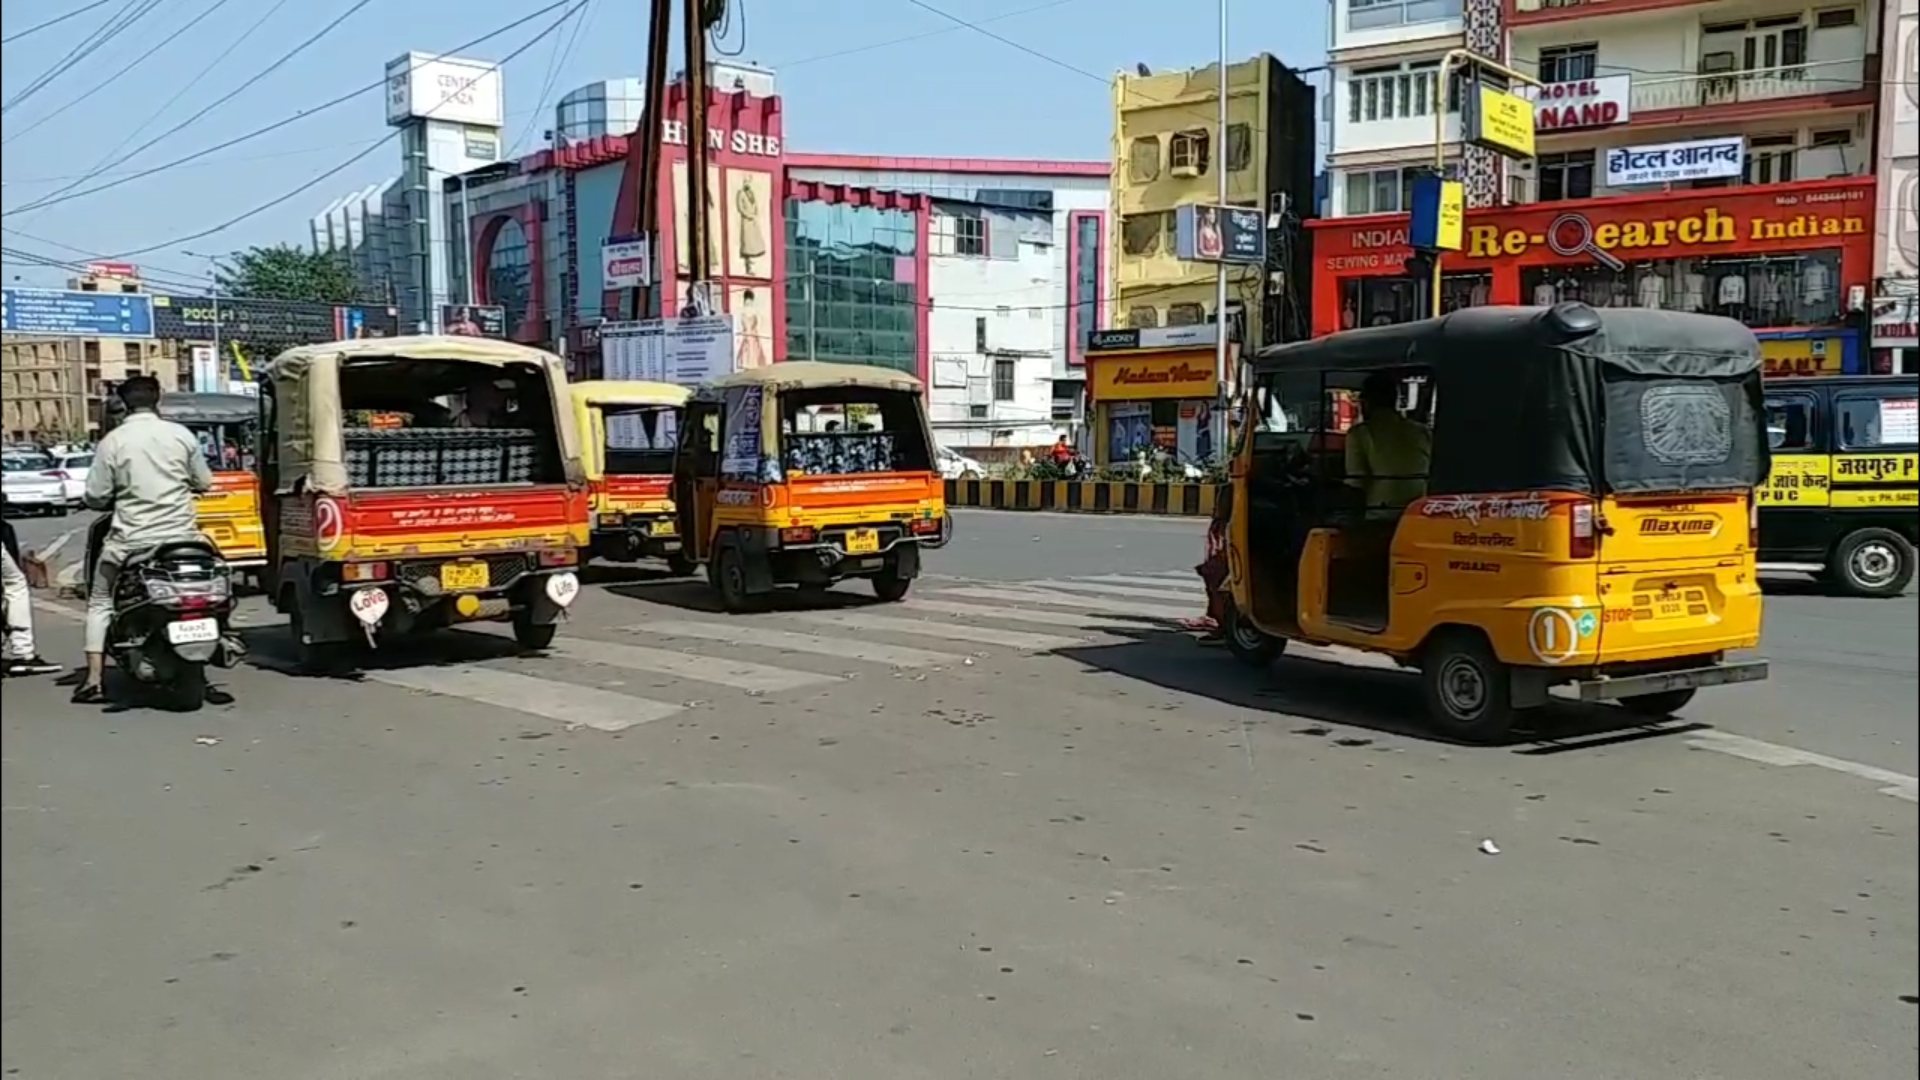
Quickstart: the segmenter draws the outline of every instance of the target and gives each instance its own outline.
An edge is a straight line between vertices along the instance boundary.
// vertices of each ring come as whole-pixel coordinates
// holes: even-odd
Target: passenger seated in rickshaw
[[[463,406],[453,417],[453,427],[481,429],[512,427],[509,396],[495,380],[485,379],[469,385],[463,393]]]
[[[1404,416],[1399,409],[1400,376],[1392,372],[1376,372],[1365,379],[1359,400],[1363,418],[1346,433],[1344,451],[1345,483],[1361,495],[1361,517],[1342,528],[1340,550],[1329,569],[1328,613],[1359,623],[1385,626],[1390,602],[1390,551],[1398,520],[1407,506],[1424,496],[1431,457],[1431,435],[1427,426]]]

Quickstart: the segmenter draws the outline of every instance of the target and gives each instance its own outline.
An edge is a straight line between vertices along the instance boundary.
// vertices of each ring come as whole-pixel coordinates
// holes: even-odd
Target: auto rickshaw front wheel
[[[1440,733],[1463,742],[1494,743],[1507,738],[1520,712],[1512,703],[1511,670],[1495,654],[1483,635],[1468,630],[1447,630],[1428,644],[1421,661],[1423,689],[1430,721]]]

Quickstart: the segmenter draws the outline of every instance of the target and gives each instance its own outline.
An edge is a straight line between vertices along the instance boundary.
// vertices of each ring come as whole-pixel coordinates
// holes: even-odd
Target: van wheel
[[[1915,550],[1913,545],[1897,533],[1882,528],[1866,528],[1851,533],[1838,544],[1829,563],[1828,574],[1842,591],[1852,596],[1881,598],[1898,596],[1909,586],[1915,573]]]
[[[898,571],[896,562],[889,560],[887,565],[870,579],[873,590],[878,600],[884,603],[894,603],[903,600],[908,593],[912,583],[912,578],[901,576]]]
[[[1248,622],[1232,602],[1228,601],[1225,606],[1223,631],[1230,651],[1235,658],[1250,667],[1264,669],[1272,665],[1283,653],[1287,644],[1286,639],[1270,635]]]
[[[744,557],[737,546],[728,544],[721,547],[708,567],[709,582],[716,592],[724,610],[731,614],[747,613],[753,609],[753,599],[746,587]]]
[[[1698,688],[1683,688],[1623,698],[1618,702],[1621,708],[1638,716],[1655,719],[1668,717],[1684,709],[1695,697]]]
[[[1423,689],[1430,720],[1442,734],[1463,742],[1492,743],[1506,739],[1519,713],[1512,703],[1510,672],[1481,635],[1455,631],[1438,638],[1426,651],[1421,666]]]

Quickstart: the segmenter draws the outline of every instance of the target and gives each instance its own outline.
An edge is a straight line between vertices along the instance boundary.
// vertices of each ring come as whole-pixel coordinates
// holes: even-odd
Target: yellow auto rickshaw
[[[247,395],[211,393],[167,393],[162,396],[158,409],[159,416],[185,426],[196,436],[214,477],[214,488],[197,499],[197,523],[232,569],[251,570],[266,566],[267,546],[260,512],[255,437],[260,411],[259,398]]]
[[[1758,342],[1745,327],[1725,318],[1564,304],[1552,308],[1480,307],[1417,323],[1352,331],[1260,351],[1240,392],[1247,417],[1231,466],[1226,634],[1231,651],[1248,663],[1265,666],[1292,640],[1379,652],[1422,672],[1431,721],[1449,736],[1478,741],[1501,739],[1524,710],[1546,704],[1550,687],[1572,686],[1585,701],[1613,701],[1642,716],[1665,716],[1683,707],[1701,687],[1766,679],[1766,661],[1727,658],[1760,642],[1762,604],[1756,565],[1758,493],[1770,467]],[[1347,431],[1332,402],[1337,392],[1358,390],[1367,416]]]
[[[609,380],[572,383],[571,388],[576,424],[582,438],[583,465],[591,500],[592,526],[589,554],[610,561],[629,562],[645,556],[664,559],[674,574],[691,574],[695,564],[684,554],[672,495],[673,463],[680,419],[691,391],[668,383]]]
[[[289,621],[294,646],[307,666],[336,667],[346,644],[473,621],[508,621],[520,645],[537,650],[551,644],[557,620],[578,595],[577,556],[588,540],[588,504],[572,402],[560,357],[514,344],[467,336],[408,336],[301,346],[281,354],[264,372],[260,469],[269,559],[266,586]]]
[[[688,403],[675,464],[675,500],[687,556],[703,566],[726,611],[747,611],[781,585],[818,592],[845,578],[867,578],[882,601],[901,600],[920,571],[922,546],[940,542],[947,507],[920,381],[882,367],[792,362],[741,371],[698,388]]]

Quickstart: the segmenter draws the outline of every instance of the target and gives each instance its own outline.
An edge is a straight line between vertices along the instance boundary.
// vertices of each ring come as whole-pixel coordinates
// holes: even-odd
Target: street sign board
[[[15,288],[0,289],[0,327],[5,333],[42,336],[149,338],[154,337],[153,298],[144,294]]]

